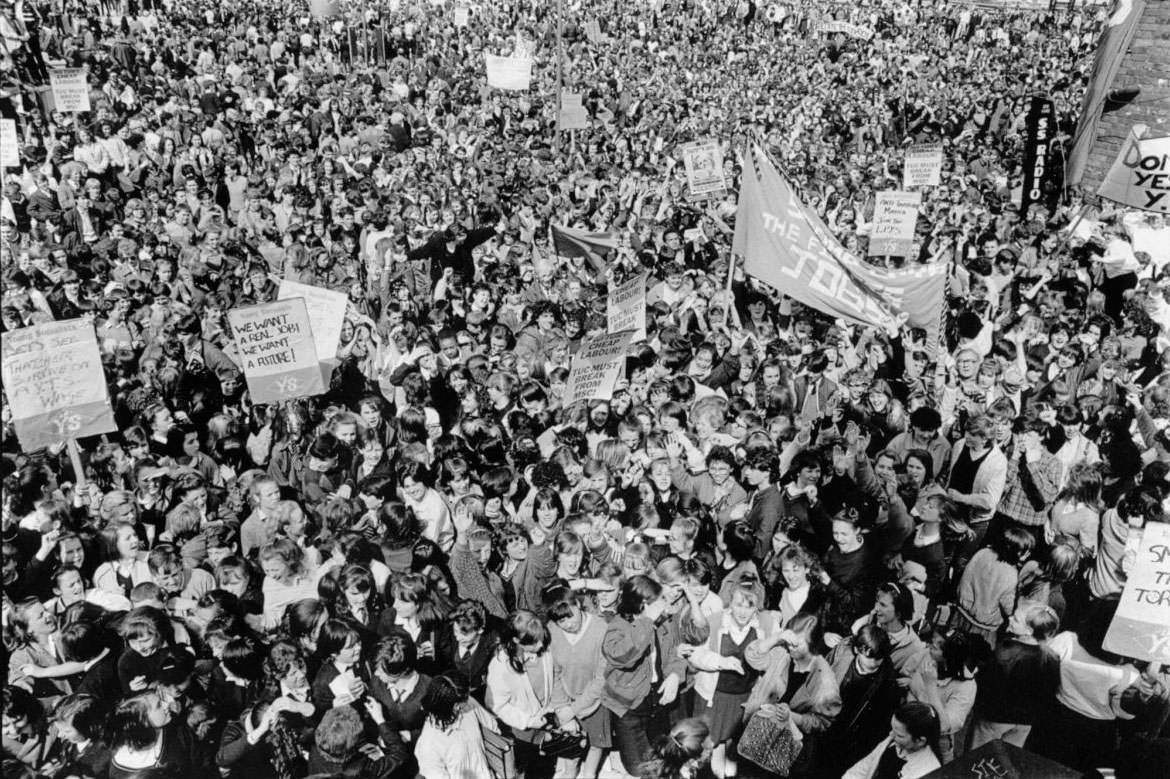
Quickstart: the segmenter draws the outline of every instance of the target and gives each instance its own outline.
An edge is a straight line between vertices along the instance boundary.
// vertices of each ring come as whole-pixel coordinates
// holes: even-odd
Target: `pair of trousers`
[[[632,775],[638,775],[639,767],[650,758],[652,743],[667,732],[670,727],[666,712],[656,705],[653,689],[639,705],[620,716],[615,716],[613,724],[614,744],[621,758],[625,771]]]
[[[977,719],[972,728],[970,743],[968,751],[973,750],[991,741],[999,739],[1018,747],[1022,748],[1033,726],[1021,724],[996,722],[981,719]]]

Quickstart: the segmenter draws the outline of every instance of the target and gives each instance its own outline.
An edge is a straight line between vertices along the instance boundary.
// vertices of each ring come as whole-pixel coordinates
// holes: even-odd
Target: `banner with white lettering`
[[[745,272],[806,305],[836,318],[893,331],[903,324],[937,331],[946,278],[947,263],[915,264],[898,270],[880,269],[853,256],[840,244],[813,210],[801,203],[792,188],[757,147],[744,155],[744,172],[736,220],[733,252],[744,257]],[[928,335],[928,344],[938,343]]]
[[[559,122],[559,129],[563,131],[579,129],[587,129],[589,125],[588,113],[582,102],[582,93],[574,93],[563,90],[562,95]]]
[[[596,399],[611,400],[616,385],[625,370],[626,353],[634,335],[633,330],[619,333],[605,333],[585,341],[573,358],[561,405],[566,407],[577,401]]]
[[[920,192],[907,192],[889,191],[877,193],[868,251],[868,256],[895,256],[906,257],[911,254],[915,236],[915,229],[921,198]]]
[[[943,160],[943,149],[941,144],[935,143],[914,144],[907,149],[905,157],[903,186],[907,189],[916,186],[939,186],[941,179],[941,172]]]
[[[1136,125],[1130,132],[1117,157],[1098,189],[1098,195],[1128,206],[1155,212],[1170,213],[1170,136],[1154,138],[1141,138],[1146,129],[1144,125]]]
[[[1025,138],[1023,160],[1023,183],[1019,214],[1026,217],[1031,206],[1035,204],[1043,204],[1051,208],[1059,192],[1054,190],[1053,180],[1054,170],[1050,160],[1050,146],[1055,143],[1057,129],[1056,125],[1055,106],[1052,100],[1041,97],[1033,97],[1025,121]]]
[[[491,54],[485,53],[485,60],[488,86],[508,90],[529,90],[531,82],[531,75],[533,60],[528,58],[503,57]]]
[[[295,298],[229,310],[228,317],[253,403],[276,402],[324,393],[325,389],[305,299]]]
[[[51,93],[56,110],[66,113],[73,112],[83,112],[91,110],[86,70],[82,68],[58,68],[50,70],[50,79]]]
[[[1142,530],[1130,529],[1130,533],[1142,533],[1133,567],[1129,572],[1116,612],[1104,638],[1103,646],[1108,651],[1130,658],[1170,664],[1170,524],[1149,521]]]
[[[723,171],[723,156],[722,149],[717,141],[710,140],[706,141],[698,141],[683,145],[681,150],[691,197],[702,197],[723,192],[727,189]]]
[[[633,342],[646,340],[646,308],[647,274],[643,273],[610,290],[607,301],[607,332],[618,333],[630,330],[634,331]]]
[[[0,166],[7,167],[20,167],[19,144],[15,120],[7,118],[0,118]]]
[[[113,416],[95,330],[92,322],[79,318],[11,330],[0,335],[3,357],[0,361],[0,372],[17,436],[22,448],[29,451],[61,443],[67,439],[114,432],[118,429]]]

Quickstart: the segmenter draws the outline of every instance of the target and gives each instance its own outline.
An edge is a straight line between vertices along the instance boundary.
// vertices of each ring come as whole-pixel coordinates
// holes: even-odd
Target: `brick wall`
[[[1121,145],[1131,126],[1140,123],[1148,125],[1157,135],[1170,135],[1170,0],[1148,0],[1130,48],[1110,90],[1117,90],[1132,86],[1140,86],[1141,92],[1133,102],[1121,109],[1104,114],[1098,128],[1097,141],[1089,158],[1082,185],[1095,190],[1120,150]]]

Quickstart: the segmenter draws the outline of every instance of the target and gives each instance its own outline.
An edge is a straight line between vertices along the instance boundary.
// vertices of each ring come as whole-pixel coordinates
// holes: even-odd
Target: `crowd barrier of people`
[[[1053,183],[1021,213],[1026,114],[1034,94],[1054,100],[1056,169],[1071,140],[1105,10],[1092,5],[1049,13],[943,2],[598,2],[368,3],[331,9],[265,2],[5,0],[0,4],[0,117],[15,120],[18,154],[5,169],[0,229],[2,332],[80,318],[93,323],[117,430],[33,450],[21,444],[6,395],[3,438],[4,776],[60,779],[620,777],[920,777],[995,741],[1021,747],[1081,775],[1166,776],[1169,679],[1158,664],[1109,652],[1105,641],[1146,525],[1165,521],[1170,487],[1170,232],[1165,217],[1115,208]],[[877,193],[901,188],[907,146],[935,142],[945,151],[940,185],[924,188],[911,257],[867,260],[888,267],[947,264],[941,335],[908,326],[895,333],[831,318],[748,276],[731,250],[743,153],[758,143],[849,252],[867,255]],[[280,402],[254,403],[227,312],[273,301],[288,281],[344,293],[346,316],[319,395]],[[607,328],[607,290],[646,272],[646,327],[607,398],[563,403],[575,353]],[[726,191],[693,198],[679,147],[712,138],[722,145]],[[522,51],[537,63],[526,92],[487,88],[483,55]],[[62,114],[50,83],[57,68],[85,68],[90,111]],[[611,250],[557,252],[552,227],[610,235]],[[557,86],[581,95],[589,127],[558,134]]]

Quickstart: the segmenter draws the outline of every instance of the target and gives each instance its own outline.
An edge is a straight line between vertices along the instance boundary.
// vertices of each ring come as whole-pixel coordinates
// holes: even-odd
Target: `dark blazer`
[[[745,519],[755,532],[756,540],[754,558],[760,560],[764,559],[771,548],[771,540],[776,527],[785,510],[785,502],[781,493],[781,488],[774,484],[755,495]]]
[[[437,635],[436,646],[436,659],[439,670],[442,674],[458,673],[468,682],[471,695],[482,703],[485,698],[488,667],[499,646],[499,636],[491,627],[485,628],[474,650],[465,659],[458,656],[459,651],[452,626],[448,625]]]
[[[371,683],[371,694],[382,706],[387,726],[395,732],[406,731],[411,732],[411,744],[417,742],[427,716],[421,704],[431,684],[431,677],[424,674],[419,674],[418,682],[408,696],[399,701],[394,700],[389,689],[376,674]]]

